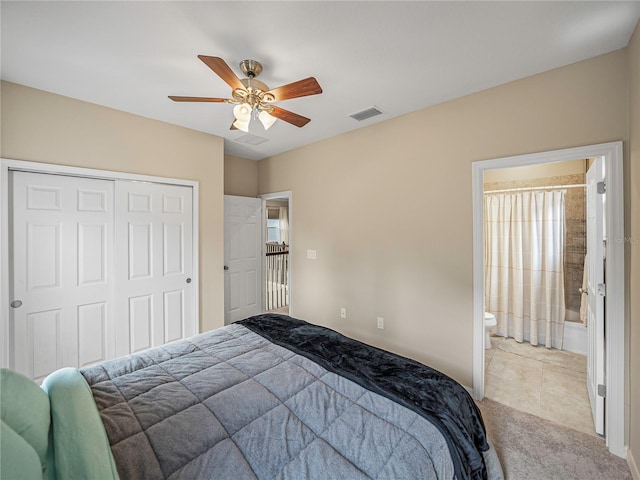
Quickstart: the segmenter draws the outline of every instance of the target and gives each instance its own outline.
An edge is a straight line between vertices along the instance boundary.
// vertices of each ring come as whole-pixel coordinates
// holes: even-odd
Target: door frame
[[[257,196],[262,199],[263,212],[262,227],[264,233],[267,227],[265,211],[266,213],[266,200],[276,200],[287,199],[288,203],[289,239],[289,252],[288,275],[288,280],[289,316],[293,316],[293,298],[292,294],[293,288],[293,258],[292,251],[293,239],[292,210],[293,206],[292,191],[289,190],[283,191],[264,194]],[[263,285],[266,285],[266,268],[264,268],[266,261],[264,242],[263,242],[263,281]]]
[[[484,334],[484,249],[483,172],[487,170],[565,161],[595,157],[604,157],[607,187],[607,196],[605,210],[607,243],[606,256],[607,299],[605,311],[606,320],[605,337],[605,364],[606,388],[605,439],[610,452],[625,459],[627,434],[625,429],[628,413],[625,409],[625,398],[627,375],[626,363],[628,348],[625,331],[628,327],[628,320],[625,315],[624,250],[623,144],[619,141],[607,143],[472,162],[473,257],[473,397],[480,401],[484,396]]]
[[[194,300],[194,317],[196,324],[196,333],[200,333],[199,292],[199,181],[188,180],[103,170],[46,163],[0,158],[0,307],[0,363],[1,367],[6,368],[10,365],[9,310],[9,290],[10,280],[9,261],[10,257],[9,244],[9,206],[10,202],[9,181],[9,171],[14,170],[35,173],[52,174],[83,177],[106,180],[120,180],[145,182],[192,187],[193,203],[193,238],[192,242],[193,252],[193,267],[192,277]]]

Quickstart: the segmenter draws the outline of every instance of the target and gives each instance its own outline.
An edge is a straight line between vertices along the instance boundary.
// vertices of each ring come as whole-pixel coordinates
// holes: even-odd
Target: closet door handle
[[[10,305],[13,308],[17,308],[21,307],[23,302],[20,300],[15,300],[11,302]]]
[[[191,278],[187,278],[186,281],[187,284],[191,283],[192,279]]]
[[[229,266],[225,265],[224,268],[225,272],[227,270],[229,270]]]

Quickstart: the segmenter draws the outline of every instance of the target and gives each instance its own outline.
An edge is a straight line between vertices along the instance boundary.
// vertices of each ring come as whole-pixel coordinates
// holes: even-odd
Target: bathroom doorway
[[[587,334],[585,309],[581,307],[586,248],[586,210],[585,179],[590,159],[579,159],[571,161],[548,163],[484,171],[485,271],[485,310],[496,325],[487,327],[490,342],[485,344],[485,397],[506,405],[590,434],[595,432],[587,391]]]
[[[622,191],[622,146],[620,142],[477,162],[473,163],[474,255],[474,356],[474,396],[480,400],[487,392],[485,385],[484,310],[485,306],[484,229],[484,189],[485,173],[493,170],[553,163],[599,157],[603,158],[607,175],[606,232],[609,239],[606,250],[607,258],[607,295],[606,314],[608,319],[606,340],[603,344],[607,370],[606,382],[607,400],[605,439],[611,452],[620,456],[624,455],[624,264],[624,241],[611,241],[623,238]],[[545,367],[547,372],[548,388],[547,397],[569,393],[564,389],[571,381],[557,381],[563,379],[579,377],[578,372],[570,371],[566,366],[570,364],[579,370],[584,370],[584,363],[563,358],[563,366],[556,365],[544,347],[531,347],[535,352],[526,352],[524,348],[531,345],[515,342],[510,338],[500,337],[488,355],[487,380],[491,382],[493,373],[497,367],[497,375],[514,379],[529,378],[530,383],[539,383],[543,388]],[[515,372],[508,371],[506,359],[515,354],[521,365]],[[540,366],[541,370],[536,374],[528,367]],[[521,406],[525,406],[526,398],[520,398]],[[498,358],[503,358],[495,363],[492,370],[491,365]],[[560,354],[571,354],[559,349]],[[523,395],[515,388],[513,393]],[[556,404],[563,403],[556,397]],[[615,367],[623,369],[614,372]],[[557,377],[563,373],[567,377]],[[507,395],[503,390],[499,395]],[[540,375],[538,382],[535,375]]]

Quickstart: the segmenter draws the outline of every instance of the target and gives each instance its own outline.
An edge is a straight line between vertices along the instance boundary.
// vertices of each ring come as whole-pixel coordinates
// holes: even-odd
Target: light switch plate
[[[317,254],[316,250],[307,250],[307,259],[313,259],[313,260],[317,259]]]

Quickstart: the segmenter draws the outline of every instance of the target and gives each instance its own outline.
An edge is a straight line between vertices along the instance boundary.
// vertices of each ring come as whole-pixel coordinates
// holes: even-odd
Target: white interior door
[[[587,310],[588,344],[587,373],[588,389],[596,433],[604,435],[605,401],[605,340],[604,336],[605,328],[605,280],[604,276],[605,264],[604,203],[606,194],[598,192],[598,184],[604,181],[604,167],[602,158],[597,158],[587,172],[586,178],[587,188],[587,251],[588,304]]]
[[[113,271],[112,264],[114,212],[113,207],[114,181],[76,177],[20,172],[11,172],[10,180],[12,188],[12,244],[10,329],[12,340],[12,368],[37,381],[59,368],[67,366],[82,367],[114,357],[115,346],[113,324],[114,308],[112,300]]]
[[[262,199],[256,198],[225,195],[224,208],[225,213],[224,232],[225,298],[225,325],[262,312],[262,247],[263,243],[262,226]]]
[[[195,316],[196,287],[192,280],[193,270],[192,232],[193,228],[192,187],[140,182],[116,181],[116,253],[117,291],[116,340],[118,356],[196,335],[198,320]]]

